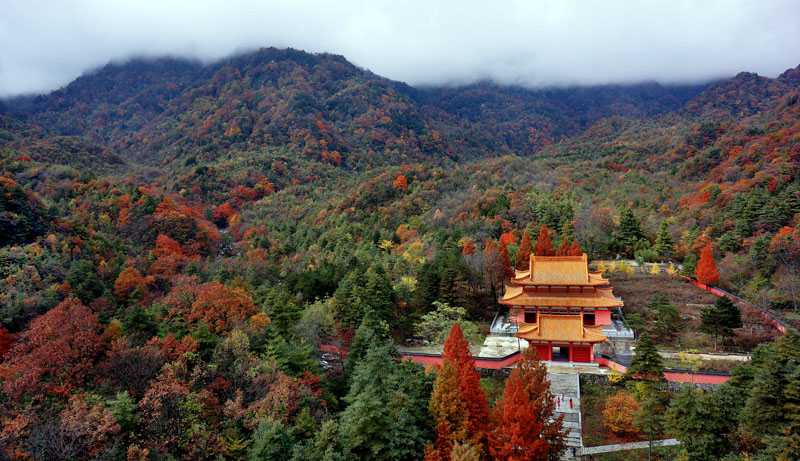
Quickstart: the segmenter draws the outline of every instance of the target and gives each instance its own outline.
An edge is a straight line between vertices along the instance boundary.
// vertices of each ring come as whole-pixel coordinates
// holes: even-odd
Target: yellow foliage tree
[[[671,262],[669,266],[667,269],[667,274],[674,276],[678,274],[677,270],[673,264]]]
[[[629,392],[621,389],[617,394],[607,399],[603,413],[603,424],[612,431],[618,433],[635,433],[639,431],[634,425],[636,414],[641,411],[641,407],[633,395]]]

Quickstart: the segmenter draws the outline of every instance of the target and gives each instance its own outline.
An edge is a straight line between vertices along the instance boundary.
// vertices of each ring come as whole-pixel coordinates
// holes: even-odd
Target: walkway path
[[[644,449],[648,448],[649,442],[638,442],[590,447],[584,447],[582,453],[586,455],[598,454],[639,449]],[[653,447],[681,445],[678,439],[670,439],[656,440],[652,441]]]
[[[583,446],[582,439],[580,400],[579,374],[575,373],[554,373],[552,372],[547,374],[551,384],[551,392],[555,395],[557,400],[561,396],[561,400],[556,409],[557,413],[564,414],[564,428],[567,433],[567,446],[579,448]],[[569,402],[571,398],[574,405],[570,408]]]

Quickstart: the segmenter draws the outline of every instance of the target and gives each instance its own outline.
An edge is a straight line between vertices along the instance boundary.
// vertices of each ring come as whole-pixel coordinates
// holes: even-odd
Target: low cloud
[[[624,83],[654,80],[664,83],[700,82],[748,71],[772,77],[800,62],[800,6],[796,0],[723,0],[646,2],[617,0],[595,1],[399,1],[365,0],[341,2],[302,0],[278,2],[232,0],[227,2],[142,0],[11,1],[0,6],[0,96],[46,92],[64,85],[87,70],[134,56],[184,56],[210,61],[232,54],[267,46],[291,47],[313,52],[331,52],[345,56],[349,61],[384,76],[416,85],[461,84],[483,79],[532,87],[558,85]]]

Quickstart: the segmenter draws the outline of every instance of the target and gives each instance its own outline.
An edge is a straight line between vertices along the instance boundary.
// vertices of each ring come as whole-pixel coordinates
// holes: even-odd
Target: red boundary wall
[[[696,280],[689,277],[685,277],[689,282],[698,287],[717,296],[726,296],[731,299],[734,303],[746,305],[757,310],[764,319],[775,328],[782,333],[786,333],[786,325],[784,324],[772,314],[727,292],[716,287],[704,284]]]
[[[666,381],[691,383],[714,384],[721,384],[730,379],[730,375],[700,373],[678,372],[664,371]],[[517,352],[506,357],[497,359],[482,358],[478,357],[474,359],[476,368],[493,369],[499,369],[507,367],[517,362],[519,359],[520,354]],[[440,354],[405,354],[402,359],[411,359],[412,361],[426,365],[441,365],[443,360]],[[627,372],[627,367],[602,356],[594,356],[594,362],[602,366],[615,369],[621,373]]]
[[[664,371],[666,381],[691,383],[714,384],[721,384],[730,379],[730,375],[718,374],[697,373],[677,372]],[[613,368],[622,373],[627,372],[627,367],[617,363],[605,357],[601,357],[595,356],[595,362],[608,368]]]

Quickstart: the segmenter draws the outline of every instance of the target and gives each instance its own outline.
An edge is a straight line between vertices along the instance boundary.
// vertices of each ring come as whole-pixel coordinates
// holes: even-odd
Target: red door
[[[591,346],[572,346],[572,362],[581,362],[586,363],[591,362]]]
[[[536,349],[539,356],[539,359],[543,361],[547,361],[551,360],[551,356],[550,354],[551,350],[549,345],[535,345]]]

